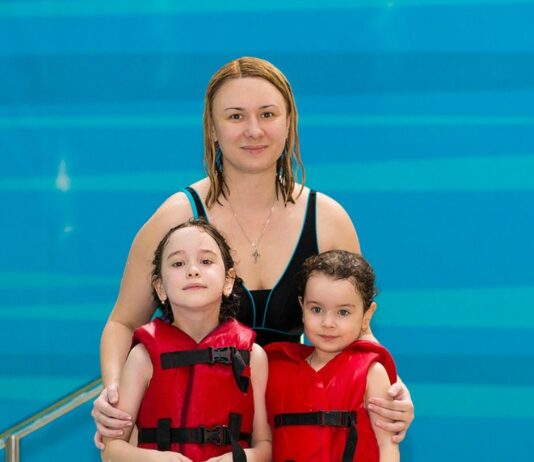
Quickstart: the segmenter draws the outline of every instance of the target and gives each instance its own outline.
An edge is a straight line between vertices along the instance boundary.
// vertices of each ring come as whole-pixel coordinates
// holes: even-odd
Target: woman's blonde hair
[[[215,95],[219,89],[227,80],[248,77],[262,78],[275,86],[284,98],[289,118],[289,129],[284,151],[277,162],[276,187],[277,194],[280,192],[285,203],[290,202],[295,203],[293,195],[296,179],[300,170],[302,188],[300,188],[299,195],[302,191],[305,179],[305,173],[300,154],[300,148],[297,129],[298,115],[293,93],[290,85],[283,73],[268,61],[253,57],[241,57],[226,64],[212,76],[206,90],[203,120],[204,134],[204,163],[210,182],[210,187],[206,199],[206,204],[209,209],[218,199],[221,193],[225,199],[228,190],[222,169],[217,169],[217,143],[214,139],[213,112],[213,102]]]

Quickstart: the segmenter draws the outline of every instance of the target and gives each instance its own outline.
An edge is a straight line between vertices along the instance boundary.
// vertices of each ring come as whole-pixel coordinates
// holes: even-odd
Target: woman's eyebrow
[[[231,106],[233,107],[229,107],[222,109],[225,111],[231,110],[235,110],[242,111],[246,109],[241,107],[237,107]],[[264,109],[272,107],[278,107],[278,105],[274,104],[267,104],[259,107],[259,109]]]

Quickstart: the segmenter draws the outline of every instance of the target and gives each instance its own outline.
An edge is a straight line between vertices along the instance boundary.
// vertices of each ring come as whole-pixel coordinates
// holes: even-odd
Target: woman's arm
[[[101,362],[104,385],[119,382],[121,371],[129,351],[133,330],[149,320],[155,308],[155,303],[152,296],[152,286],[151,282],[152,262],[155,250],[160,241],[170,228],[187,220],[191,215],[191,210],[185,194],[178,193],[168,198],[138,232],[131,246],[123,275],[117,300],[113,310],[104,329],[101,342]]]
[[[366,408],[368,405],[368,396],[381,397],[386,397],[390,384],[387,373],[383,365],[377,362],[371,365],[368,372],[367,379],[366,402]],[[376,425],[376,419],[372,417],[371,422],[378,443],[380,455],[379,462],[398,462],[400,459],[399,445],[392,441],[389,432]]]
[[[339,203],[323,194],[317,194],[317,227],[319,252],[338,249],[361,253],[357,234],[353,224],[348,214]],[[393,434],[392,441],[399,443],[405,438],[406,432],[414,418],[414,408],[409,391],[405,384],[399,379],[395,384],[389,387],[387,397],[381,399],[377,398],[371,400],[373,412],[386,419],[391,419],[391,421],[378,421],[382,428]],[[379,343],[372,333],[371,329],[368,329],[361,338]]]
[[[134,329],[147,322],[156,308],[152,295],[151,277],[153,254],[159,242],[169,229],[190,218],[192,210],[184,193],[177,193],[169,198],[154,214],[138,232],[133,242],[129,253],[116,303],[104,329],[101,340],[101,364],[103,381],[106,388],[95,402],[92,414],[96,421],[97,429],[95,444],[102,449],[100,434],[112,437],[118,436],[131,420],[128,415],[114,407],[119,399],[118,385],[121,377],[122,368],[127,358]]]
[[[252,350],[250,363],[251,371],[251,381],[253,389],[254,399],[254,413],[252,439],[252,443],[251,448],[245,449],[247,462],[270,462],[272,457],[272,438],[270,428],[267,419],[267,414],[265,402],[265,393],[268,375],[268,367],[267,356],[263,349],[255,343]],[[230,462],[233,460],[231,452],[220,456],[211,458],[205,462]]]
[[[356,253],[361,253],[358,237],[354,226],[350,217],[343,207],[333,199],[321,193],[317,193],[317,230],[319,251],[320,253],[331,250],[345,250]]]

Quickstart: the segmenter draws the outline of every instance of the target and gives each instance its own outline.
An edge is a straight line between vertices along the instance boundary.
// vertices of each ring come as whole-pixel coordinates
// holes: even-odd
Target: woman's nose
[[[247,137],[255,138],[260,137],[263,131],[258,119],[255,117],[250,117],[247,122],[246,133]]]

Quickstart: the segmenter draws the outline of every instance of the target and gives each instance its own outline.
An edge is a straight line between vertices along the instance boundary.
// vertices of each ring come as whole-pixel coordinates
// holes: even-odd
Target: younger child
[[[377,343],[358,339],[368,328],[377,304],[372,300],[376,293],[373,270],[361,256],[348,252],[335,250],[311,257],[304,262],[302,272],[301,303],[305,333],[313,346],[285,343],[272,344],[266,347],[269,363],[269,377],[266,396],[269,421],[273,431],[273,462],[398,462],[400,458],[398,446],[391,441],[391,435],[371,422],[366,409],[368,396],[386,397],[388,387],[398,379],[391,355]]]
[[[267,377],[267,358],[263,350],[254,343],[255,332],[233,319],[238,298],[236,291],[240,281],[235,274],[228,244],[215,228],[203,221],[191,220],[170,230],[160,243],[155,253],[152,279],[155,295],[161,303],[165,316],[135,330],[133,344],[121,377],[118,408],[132,415],[138,429],[138,448],[129,444],[130,430],[118,439],[107,439],[102,458],[105,462],[168,461],[194,462],[267,461],[271,459],[271,439],[264,402]]]

